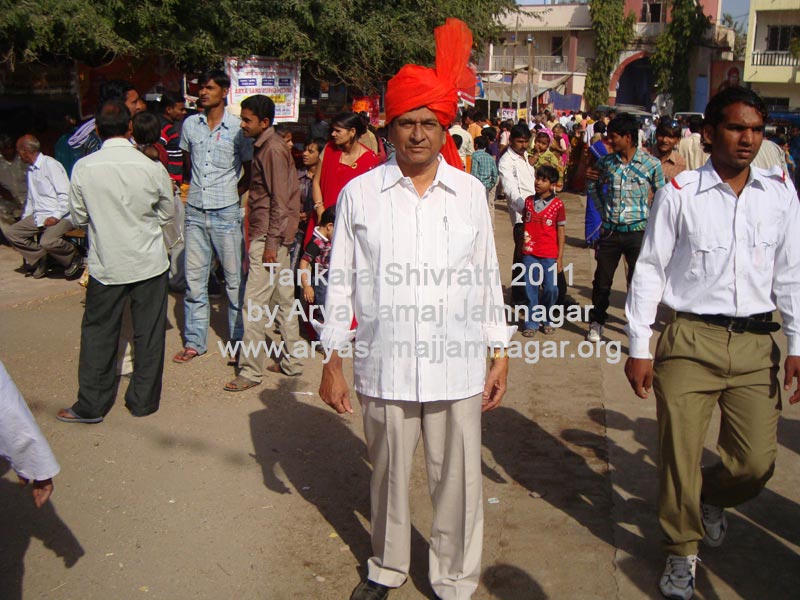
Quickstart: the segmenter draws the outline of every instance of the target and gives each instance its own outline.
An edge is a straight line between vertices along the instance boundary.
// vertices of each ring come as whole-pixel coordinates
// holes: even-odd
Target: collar
[[[42,164],[44,160],[44,154],[40,152],[37,156],[37,157],[34,163],[29,166],[29,170],[37,170],[41,169]]]
[[[440,184],[452,191],[456,191],[456,182],[454,174],[457,170],[446,163],[440,153],[438,157],[438,165],[436,174],[432,183],[429,189],[434,187]],[[385,163],[383,181],[381,187],[382,192],[387,190],[403,181],[406,177],[399,168],[395,155]]]
[[[225,127],[226,129],[230,129],[231,121],[234,117],[225,109],[221,120],[219,126]],[[198,114],[200,122],[208,125],[207,118],[205,112],[200,112],[196,114]]]
[[[698,191],[702,193],[720,185],[724,184],[719,175],[713,167],[710,158],[706,163],[697,170],[700,175],[698,187]],[[745,188],[755,184],[763,190],[766,189],[764,174],[759,170],[755,168],[751,164],[748,178],[744,187]]]
[[[664,158],[662,162],[670,162],[673,164],[677,164],[676,156],[679,156],[677,152],[673,149],[670,153],[666,158]]]
[[[104,141],[101,148],[122,147],[132,147],[133,145],[130,140],[126,139],[122,137],[113,137]]]
[[[262,132],[255,141],[254,144],[255,147],[260,148],[265,145],[268,141],[274,134],[274,128],[271,124],[271,126]]]
[[[319,226],[314,227],[314,233],[318,236],[326,241],[330,241],[329,240],[320,230]]]

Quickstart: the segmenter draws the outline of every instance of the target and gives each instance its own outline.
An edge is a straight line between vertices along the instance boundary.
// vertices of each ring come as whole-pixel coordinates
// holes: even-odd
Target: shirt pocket
[[[221,169],[228,169],[233,166],[234,150],[234,144],[230,141],[222,139],[213,142],[211,154],[211,161],[214,166]]]
[[[706,232],[694,232],[689,237],[692,254],[690,266],[690,273],[695,277],[710,277],[718,275],[722,272],[730,251],[730,242]]]
[[[474,248],[476,237],[476,229],[466,224],[445,222],[443,227],[437,233],[437,257],[439,264],[451,268],[464,268],[469,266],[473,263]]]
[[[752,242],[752,255],[753,267],[759,271],[767,271],[773,268],[778,238],[778,230],[776,226],[762,222],[753,227],[751,236]]]

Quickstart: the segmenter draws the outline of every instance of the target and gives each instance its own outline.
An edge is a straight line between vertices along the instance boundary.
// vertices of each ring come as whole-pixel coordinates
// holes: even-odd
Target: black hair
[[[463,140],[461,135],[457,134],[451,134],[451,136],[456,147],[456,149],[460,149],[463,143]]]
[[[224,71],[216,69],[217,70],[210,70],[203,74],[199,80],[199,84],[203,85],[210,81],[212,81],[222,88],[226,89],[230,89],[231,85],[231,81],[229,76]]]
[[[133,116],[132,121],[132,135],[137,144],[141,145],[154,144],[158,142],[160,138],[161,132],[160,122],[158,116],[148,111],[142,111]]]
[[[334,223],[335,219],[335,212],[336,208],[335,205],[329,207],[323,211],[319,221],[319,227]]]
[[[287,134],[291,134],[291,130],[290,130],[288,125],[284,123],[274,125],[274,130],[279,136],[283,137]]]
[[[183,104],[184,101],[180,94],[168,92],[164,92],[161,96],[159,103],[159,109],[162,114],[166,113],[167,109],[172,107],[178,104]]]
[[[319,152],[323,151],[328,141],[321,137],[317,137],[313,138],[306,143],[306,147],[312,144],[316,146]]]
[[[495,141],[497,135],[496,130],[492,127],[485,127],[482,131],[482,135],[487,138],[490,143]]]
[[[688,128],[691,133],[700,133],[702,129],[704,123],[703,118],[699,115],[692,115],[688,120]]]
[[[536,169],[535,174],[537,178],[546,179],[552,184],[556,184],[559,180],[559,173],[557,169],[551,165],[543,165]]]
[[[609,123],[607,129],[609,134],[615,133],[621,137],[630,136],[631,142],[635,145],[638,141],[638,136],[639,126],[635,117],[628,113],[623,112],[616,115]]]
[[[604,121],[601,120],[594,123],[594,128],[593,126],[594,133],[598,133],[602,135],[606,134],[607,128],[607,127]]]
[[[768,118],[768,112],[765,101],[757,94],[751,90],[740,87],[729,87],[713,96],[706,107],[704,125],[710,126],[714,128],[725,120],[725,109],[734,104],[741,103],[756,109],[760,114],[764,123]],[[704,138],[703,143],[704,152],[711,153],[711,144],[707,143]]]
[[[355,129],[356,134],[356,138],[362,136],[367,130],[364,120],[357,114],[352,112],[344,112],[335,116],[331,121],[331,127],[339,127],[345,129]]]
[[[518,124],[513,126],[510,131],[510,138],[508,139],[521,138],[530,139],[531,135],[532,135],[530,130],[527,125],[522,124]]]
[[[259,120],[269,119],[271,125],[273,124],[275,112],[275,105],[272,99],[265,95],[261,94],[246,97],[241,103],[241,109],[246,109],[254,114]]]
[[[99,105],[103,105],[107,100],[116,100],[125,101],[128,92],[135,89],[133,85],[129,82],[124,80],[109,80],[100,84],[98,99]]]
[[[681,126],[675,121],[664,119],[662,119],[656,128],[655,133],[656,136],[664,136],[676,138],[681,138]]]
[[[120,100],[108,100],[101,105],[96,118],[95,122],[100,138],[104,140],[114,137],[124,136],[127,134],[131,119],[131,114],[126,105]]]
[[[484,150],[488,147],[489,143],[488,138],[483,135],[479,135],[474,140],[474,146],[476,150]]]

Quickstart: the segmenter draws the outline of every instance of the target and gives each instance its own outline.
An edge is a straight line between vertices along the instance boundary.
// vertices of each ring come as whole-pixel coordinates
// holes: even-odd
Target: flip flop
[[[72,423],[95,424],[104,421],[103,417],[89,418],[84,418],[77,415],[71,408],[61,409],[55,418],[59,421],[67,423]]]
[[[259,385],[261,382],[252,381],[240,375],[234,379],[227,383],[223,388],[225,391],[234,392],[239,392],[247,390]]]
[[[200,355],[196,350],[192,348],[187,347],[184,348],[172,358],[173,362],[181,364],[184,364],[189,362]]]

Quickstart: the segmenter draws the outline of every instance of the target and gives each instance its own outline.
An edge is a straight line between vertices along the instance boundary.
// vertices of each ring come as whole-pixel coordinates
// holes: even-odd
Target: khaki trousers
[[[294,285],[281,285],[281,274],[291,270],[288,246],[280,246],[277,253],[278,267],[264,267],[262,260],[266,237],[262,236],[251,241],[249,252],[250,264],[242,309],[244,332],[242,342],[243,346],[254,348],[254,352],[241,352],[239,359],[240,375],[252,381],[261,381],[265,356],[263,347],[255,351],[257,345],[265,341],[267,335],[265,328],[272,330],[276,323],[284,343],[283,352],[278,356],[267,357],[278,362],[285,375],[299,375],[302,371],[302,362],[298,356],[297,345],[306,343],[300,338],[297,318],[289,315],[294,301]],[[277,303],[279,307],[275,317],[275,324],[268,322],[264,309],[268,306],[271,311]],[[261,311],[253,311],[257,317],[259,313],[263,318],[255,318],[249,309],[250,304],[260,305]]]
[[[429,579],[434,590],[441,600],[463,600],[471,597],[479,582],[483,532],[481,453],[481,395],[454,401],[421,402],[384,400],[360,395],[368,454],[373,469],[370,487],[373,556],[368,560],[368,579],[390,587],[399,587],[407,578],[410,561],[411,522],[409,504],[409,484],[413,455],[421,433],[424,443],[429,490],[433,506],[433,518],[429,556]]]
[[[5,235],[12,246],[21,254],[28,265],[35,265],[38,261],[46,256],[50,256],[55,262],[62,266],[68,266],[76,250],[72,244],[63,239],[64,234],[74,228],[68,217],[63,218],[56,224],[50,227],[38,227],[35,222],[34,217],[30,215],[4,230]],[[36,239],[41,232],[40,240]]]
[[[777,440],[777,425],[781,404],[777,375],[780,352],[770,335],[728,332],[725,328],[689,318],[679,317],[666,327],[658,342],[655,359],[654,391],[656,395],[659,432],[660,477],[659,520],[664,536],[667,553],[682,556],[697,554],[699,541],[704,537],[700,506],[701,497],[709,504],[722,507],[734,506],[757,496],[773,473]],[[701,471],[700,465],[705,437],[715,404],[721,408],[721,422],[717,448],[720,458],[718,463]]]

